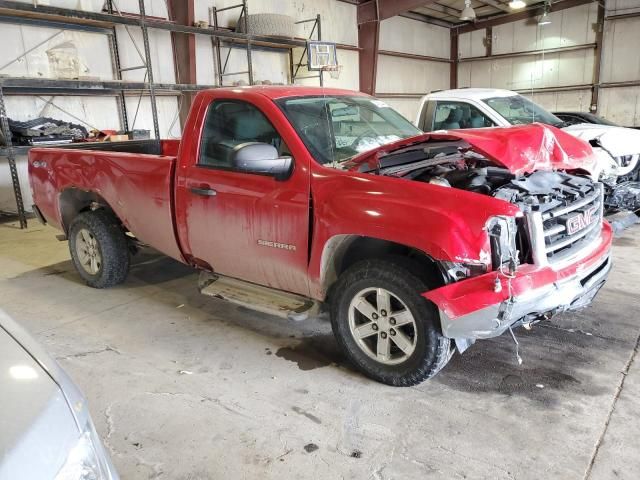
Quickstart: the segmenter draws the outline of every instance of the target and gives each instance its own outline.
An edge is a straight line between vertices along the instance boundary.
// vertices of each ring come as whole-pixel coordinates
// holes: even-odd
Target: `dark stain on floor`
[[[309,443],[303,447],[304,449],[307,453],[311,453],[319,449],[318,445],[317,445],[313,443]]]
[[[306,371],[324,367],[334,364],[343,364],[345,361],[332,335],[317,336],[304,338],[296,346],[282,347],[274,354],[278,357],[296,363],[301,370]]]
[[[362,453],[361,451],[356,449],[351,452],[350,457],[355,458],[361,458],[363,454]]]
[[[141,252],[134,256],[131,266],[131,275],[146,284],[156,285],[185,277],[197,272],[191,267],[181,263],[168,257],[161,256],[151,249],[145,248]]]
[[[523,359],[523,365],[518,365],[515,355],[515,346],[510,338],[505,336],[478,342],[461,355],[456,354],[449,363],[433,381],[458,391],[481,393],[498,393],[510,396],[522,396],[549,406],[561,400],[562,392],[573,392],[583,395],[595,396],[603,393],[605,389],[591,380],[588,368],[596,362],[599,352],[611,348],[619,348],[614,342],[581,333],[549,328],[535,327],[533,331],[524,333],[520,330],[516,332],[521,344],[520,353]]]
[[[317,424],[322,424],[322,420],[318,417],[310,413],[299,407],[293,405],[292,410],[293,411],[307,418]]]

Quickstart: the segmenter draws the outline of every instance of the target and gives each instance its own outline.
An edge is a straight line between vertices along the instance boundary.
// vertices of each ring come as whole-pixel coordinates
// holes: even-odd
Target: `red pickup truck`
[[[200,270],[200,291],[270,313],[300,320],[324,308],[329,311],[336,339],[352,362],[368,376],[393,386],[412,386],[438,373],[457,349],[462,352],[476,340],[496,336],[519,325],[529,326],[556,313],[587,306],[604,282],[610,269],[611,228],[602,217],[602,188],[588,176],[594,157],[589,145],[552,127],[537,124],[507,128],[467,130],[444,134],[424,134],[380,100],[352,91],[284,86],[216,89],[199,93],[194,102],[181,141],[169,140],[76,145],[63,148],[33,148],[29,155],[30,180],[39,218],[64,232],[77,271],[90,287],[102,288],[119,284],[126,279],[131,254],[143,243]]]

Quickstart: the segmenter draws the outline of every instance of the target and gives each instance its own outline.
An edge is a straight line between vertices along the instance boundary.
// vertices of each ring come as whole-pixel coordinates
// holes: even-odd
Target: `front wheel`
[[[427,289],[422,280],[411,272],[411,267],[402,265],[401,258],[396,262],[389,260],[368,260],[360,262],[348,269],[339,279],[335,289],[336,295],[332,303],[332,327],[338,343],[355,366],[369,377],[391,386],[410,386],[415,385],[437,374],[446,364],[452,355],[450,340],[442,336],[438,327],[436,308],[419,294]]]
[[[69,228],[69,246],[72,260],[76,269],[85,282],[90,286],[96,288],[106,288],[122,283],[128,274],[130,257],[126,237],[117,220],[106,211],[100,209],[82,213],[73,220]]]

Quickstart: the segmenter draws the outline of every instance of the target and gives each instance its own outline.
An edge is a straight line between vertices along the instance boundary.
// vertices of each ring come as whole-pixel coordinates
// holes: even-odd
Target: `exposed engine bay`
[[[443,145],[395,153],[391,156],[397,165],[384,166],[379,170],[382,175],[396,176],[408,179],[490,195],[517,205],[523,210],[537,210],[543,212],[577,201],[593,190],[593,183],[589,178],[555,171],[537,171],[530,174],[516,175],[506,168],[498,166],[481,155],[468,148],[461,148],[461,142],[441,142]],[[409,163],[402,162],[404,156],[416,159]]]
[[[539,215],[544,238],[539,241],[543,243],[542,254],[550,262],[561,259],[586,243],[597,233],[596,227],[602,217],[602,189],[587,176],[575,175],[560,171],[536,171],[531,173],[515,174],[506,168],[499,166],[472,150],[463,142],[440,142],[431,146],[416,149],[412,147],[385,157],[381,163],[380,174],[399,177],[446,187],[455,188],[491,196],[517,205],[525,215],[532,213]],[[530,236],[526,231],[526,226],[519,221],[516,238],[517,258],[509,259],[518,263],[534,261]],[[497,263],[502,263],[502,257]]]

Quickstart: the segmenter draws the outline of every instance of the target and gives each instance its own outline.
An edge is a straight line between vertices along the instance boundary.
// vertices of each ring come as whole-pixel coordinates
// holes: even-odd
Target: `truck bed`
[[[176,238],[173,217],[173,181],[179,140],[144,141],[85,143],[69,145],[62,148],[55,147],[33,148],[29,154],[29,166],[31,186],[34,196],[34,201],[47,222],[66,231],[65,212],[73,208],[74,200],[82,196],[84,192],[96,192],[104,203],[108,204],[132,234],[142,242],[151,244],[160,251],[181,261],[182,257]]]

